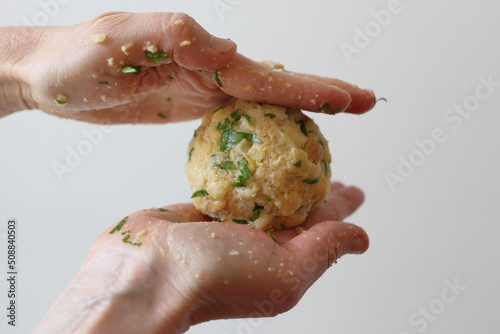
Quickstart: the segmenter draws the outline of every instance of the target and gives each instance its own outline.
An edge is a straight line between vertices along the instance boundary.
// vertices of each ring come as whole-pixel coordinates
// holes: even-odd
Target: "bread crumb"
[[[58,95],[57,96],[57,100],[61,102],[62,103],[67,102],[67,96],[65,95],[60,94]]]
[[[104,34],[97,34],[90,37],[90,38],[93,43],[100,43],[104,42],[105,38],[106,40],[106,35]]]
[[[179,44],[181,47],[188,46],[191,44],[191,41],[185,40],[179,43],[181,44]]]
[[[245,93],[246,92],[251,92],[255,91],[255,87],[253,85],[250,84],[246,86],[244,88]]]
[[[235,250],[231,250],[229,253],[229,255],[234,256],[241,254],[239,252]]]
[[[121,48],[122,52],[126,55],[130,55],[129,54],[127,50],[133,46],[133,42],[130,42],[126,44],[121,46]]]
[[[113,57],[108,59],[107,58],[108,66],[113,67],[115,66],[114,58]]]
[[[145,233],[146,235],[146,230],[144,230],[140,231],[138,234],[137,232],[136,239],[144,235]]]
[[[143,50],[148,51],[154,53],[156,53],[158,50],[157,46],[150,41],[147,41],[145,45],[143,46]]]
[[[216,236],[215,232],[212,232],[211,235],[212,238],[215,238],[215,234]]]
[[[83,98],[84,103],[85,102],[86,102],[90,101],[86,98]]]
[[[183,20],[178,20],[174,22],[174,24],[180,26],[184,26],[185,24]]]

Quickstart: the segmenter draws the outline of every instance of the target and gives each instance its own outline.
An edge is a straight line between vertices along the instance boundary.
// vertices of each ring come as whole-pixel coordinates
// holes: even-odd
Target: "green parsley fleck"
[[[271,202],[273,200],[270,196],[268,199],[268,202]]]
[[[147,60],[150,61],[154,62],[158,65],[160,65],[160,61],[165,60],[168,58],[169,58],[169,53],[164,51],[158,51],[154,53],[146,51],[145,54]]]
[[[102,81],[98,83],[101,85],[108,85],[108,82],[106,81]]]
[[[226,161],[220,164],[215,164],[215,166],[221,169],[228,170],[235,170],[235,166],[233,162],[230,161]]]
[[[160,118],[166,119],[166,116],[162,113],[160,112],[156,115]]]
[[[305,126],[305,121],[301,121],[299,122],[300,124],[300,129],[302,133],[306,136],[308,136],[306,127]]]
[[[167,209],[163,208],[158,208],[159,211],[169,211]]]
[[[120,230],[127,220],[128,218],[128,216],[127,216],[121,220],[109,233],[109,234],[113,234],[115,232]]]
[[[380,101],[383,101],[387,103],[388,102],[386,98],[382,97],[378,99],[375,101],[375,104]]]
[[[214,78],[218,86],[222,88],[223,86],[219,78],[217,70],[215,70],[213,71],[214,75]]]
[[[191,161],[192,153],[194,149],[194,147],[190,149],[192,150],[189,151],[189,157],[188,161],[190,162]]]
[[[256,203],[255,202],[255,206],[253,210],[254,214],[250,219],[251,222],[253,222],[259,218],[260,216],[260,212],[263,208],[264,210],[264,206],[260,206]]]
[[[120,69],[124,73],[135,73],[136,75],[140,73],[141,73],[142,67],[143,66],[126,66]]]
[[[242,175],[238,175],[237,179],[233,185],[235,187],[244,187],[245,185],[245,180],[246,180]]]
[[[196,70],[199,72],[203,72],[203,70],[199,69],[200,70]]]
[[[198,131],[196,130],[194,130],[194,134],[193,135],[195,139],[198,135]]]
[[[320,139],[319,142],[322,147],[324,147],[324,141],[323,143],[322,139]]]
[[[276,115],[268,113],[264,115],[266,116],[264,117],[270,117],[268,118],[273,119],[277,116]]]
[[[327,104],[322,105],[319,110],[320,112],[324,112],[329,110],[330,108],[330,104],[326,103]]]
[[[201,197],[205,197],[209,195],[207,191],[205,190],[199,190],[195,192],[194,192],[192,196],[190,197],[192,198]]]
[[[167,97],[166,100],[167,102],[171,102],[172,98],[171,100],[171,97]]]
[[[55,98],[54,100],[58,105],[62,105],[67,103],[67,100],[66,100]]]
[[[175,221],[169,221],[172,223],[181,223],[181,221],[173,220]]]
[[[128,240],[130,236],[130,234],[128,234],[121,240],[125,243],[135,246],[137,246],[137,247],[142,245],[142,243],[131,242],[129,241]],[[127,232],[129,232],[128,230]]]
[[[324,164],[325,174],[327,174],[329,169],[328,164],[325,160],[322,160],[323,166]]]
[[[314,178],[316,179],[305,179],[304,178],[303,183],[309,184],[311,185],[316,183],[319,182],[319,177]]]
[[[222,109],[223,109],[222,105],[221,107],[218,107],[218,108],[214,110],[214,113]]]
[[[241,119],[241,115],[238,114],[239,109],[236,110],[232,113],[230,115],[235,121],[239,121]]]
[[[239,224],[248,224],[248,221],[246,220],[242,220],[233,218],[232,221]]]
[[[339,113],[342,109],[341,108],[337,108],[336,110],[331,113],[331,115],[334,115]]]
[[[245,158],[244,158],[237,163],[237,164],[240,171],[243,177],[244,177],[247,179],[251,177],[251,173],[247,166],[248,162],[249,161]]]
[[[294,164],[295,167],[301,167],[302,160],[299,161]]]
[[[245,139],[251,142],[260,144],[261,140],[257,138],[255,133],[247,133],[234,131],[231,126],[230,120],[227,117],[223,125],[219,122],[216,127],[217,130],[222,130],[220,145],[220,151],[227,153],[230,150],[236,145],[244,139]]]
[[[272,228],[268,230],[267,233],[273,240],[273,241],[277,243],[276,239],[271,235],[271,232],[274,231],[274,228]]]
[[[253,122],[249,115],[244,115],[244,116],[250,125],[254,124],[253,123]]]

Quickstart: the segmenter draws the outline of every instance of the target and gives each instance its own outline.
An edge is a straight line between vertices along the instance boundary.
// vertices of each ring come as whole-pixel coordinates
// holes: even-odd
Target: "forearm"
[[[29,73],[29,64],[32,58],[31,56],[38,45],[45,28],[33,27],[2,27],[0,30],[0,118],[19,110],[34,109],[38,107],[32,99],[30,90],[26,80]]]
[[[137,256],[131,255],[130,251],[143,251],[136,247],[124,244],[113,250],[116,254],[110,255],[109,249],[94,250],[71,283],[60,296],[35,329],[34,333],[90,333],[94,334],[105,333],[182,333],[189,328],[189,314],[192,305],[187,302],[181,287],[173,282],[171,274],[162,270],[158,270],[150,257],[144,257],[144,253]]]

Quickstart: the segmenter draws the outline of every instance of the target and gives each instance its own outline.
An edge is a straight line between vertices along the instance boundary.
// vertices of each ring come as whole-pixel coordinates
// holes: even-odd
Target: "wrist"
[[[79,333],[183,333],[190,327],[190,312],[194,307],[192,280],[182,277],[167,265],[168,261],[164,253],[146,243],[138,247],[124,243],[113,235],[102,235],[93,246],[85,262],[71,283],[58,299],[35,330],[36,333],[58,333],[62,328],[64,332]]]
[[[10,114],[16,111],[38,108],[31,97],[31,92],[27,80],[29,73],[28,67],[30,63],[31,56],[39,42],[42,34],[42,28],[34,27],[5,27],[0,29],[0,117]]]

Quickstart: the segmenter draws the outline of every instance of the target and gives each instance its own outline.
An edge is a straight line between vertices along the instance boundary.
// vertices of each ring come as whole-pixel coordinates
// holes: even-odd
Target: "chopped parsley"
[[[300,129],[303,134],[307,137],[308,135],[307,130],[305,126],[305,121],[301,121],[299,122],[300,124]]]
[[[215,70],[213,71],[214,75],[214,78],[218,86],[222,88],[223,86],[219,78],[217,70]]]
[[[255,206],[253,210],[252,210],[254,214],[250,219],[251,222],[253,222],[258,219],[260,215],[260,211],[265,208],[263,207],[265,206],[260,206],[256,203],[255,202]]]
[[[67,100],[61,100],[57,98],[54,99],[54,100],[58,105],[62,105],[67,103]]]
[[[160,112],[156,115],[160,118],[166,119],[166,116],[162,113]]]
[[[254,124],[253,123],[253,122],[249,115],[244,115],[244,116],[250,125]]]
[[[276,239],[271,235],[271,232],[274,231],[274,228],[272,228],[268,230],[267,233],[273,240],[273,241],[277,243]]]
[[[181,223],[181,221],[173,220],[175,221],[169,221],[172,223]]]
[[[109,233],[109,234],[113,234],[115,232],[120,230],[127,220],[128,218],[128,216],[127,216],[121,220]]]
[[[273,200],[270,196],[268,199],[268,202],[271,202]]]
[[[160,61],[165,60],[168,58],[169,58],[169,53],[164,51],[158,51],[154,53],[146,51],[145,54],[147,60],[150,61],[154,62],[158,65],[160,65]]]
[[[327,104],[323,104],[320,108],[319,111],[322,112],[328,111],[330,108],[330,104],[326,103]]]
[[[192,150],[189,151],[189,161],[188,159],[189,163],[191,161],[192,153],[194,149],[194,147],[190,149]]]
[[[333,115],[338,114],[341,110],[340,106],[339,108],[336,109],[336,110],[331,113],[331,115]]]
[[[244,177],[247,179],[251,177],[251,173],[247,166],[248,162],[246,158],[244,158],[237,163],[238,167],[243,177]]]
[[[322,147],[324,147],[324,141],[323,143],[322,139],[320,139],[319,142]]]
[[[270,117],[268,118],[273,119],[277,116],[276,115],[268,113],[264,115],[266,116],[264,117]]]
[[[132,242],[128,241],[128,240],[130,236],[130,234],[128,234],[121,240],[125,243],[135,246],[137,246],[137,247],[142,245],[142,243],[138,242]],[[129,232],[128,230],[127,232]]]
[[[192,196],[190,197],[192,198],[201,197],[205,197],[209,195],[207,191],[205,190],[199,190],[195,192],[194,192]]]
[[[198,132],[199,131],[195,130],[194,131],[193,137],[196,138],[198,136]]]
[[[101,85],[108,85],[108,82],[106,81],[102,81],[98,83]]]
[[[166,100],[167,102],[171,102],[172,98],[171,100],[171,97],[167,97]]]
[[[222,109],[223,109],[222,105],[221,107],[218,107],[218,108],[214,110],[214,113]]]
[[[304,178],[303,183],[309,184],[311,185],[316,183],[319,182],[319,177],[317,177],[313,179],[305,179]]]
[[[378,99],[375,101],[375,104],[380,101],[383,101],[387,103],[388,102],[386,98],[382,97]]]
[[[215,166],[221,169],[228,170],[235,170],[235,166],[233,162],[229,161],[224,161],[223,163],[219,164],[215,164]]]
[[[232,221],[239,224],[248,224],[248,221],[246,220],[242,220],[233,218]]]
[[[239,121],[241,119],[241,115],[238,114],[239,109],[236,110],[232,113],[230,115],[235,121]]]
[[[142,67],[143,66],[126,66],[120,69],[124,73],[135,73],[136,75],[140,73],[141,73]]]
[[[260,144],[261,140],[257,138],[256,134],[241,132],[236,131],[232,129],[230,120],[227,117],[223,125],[219,122],[216,127],[217,130],[222,130],[220,145],[220,151],[227,153],[227,152],[244,139],[245,139],[251,142]]]
[[[302,160],[299,161],[294,164],[295,167],[301,167]]]
[[[241,172],[241,175],[238,175],[237,179],[234,184],[234,187],[244,187],[245,185],[245,181],[251,177],[251,173],[247,166],[248,162],[246,158],[244,158],[237,163],[239,171]]]
[[[323,166],[324,164],[325,174],[327,174],[329,169],[328,164],[325,160],[322,160]]]
[[[162,208],[158,208],[159,211],[169,211],[166,209]]]

